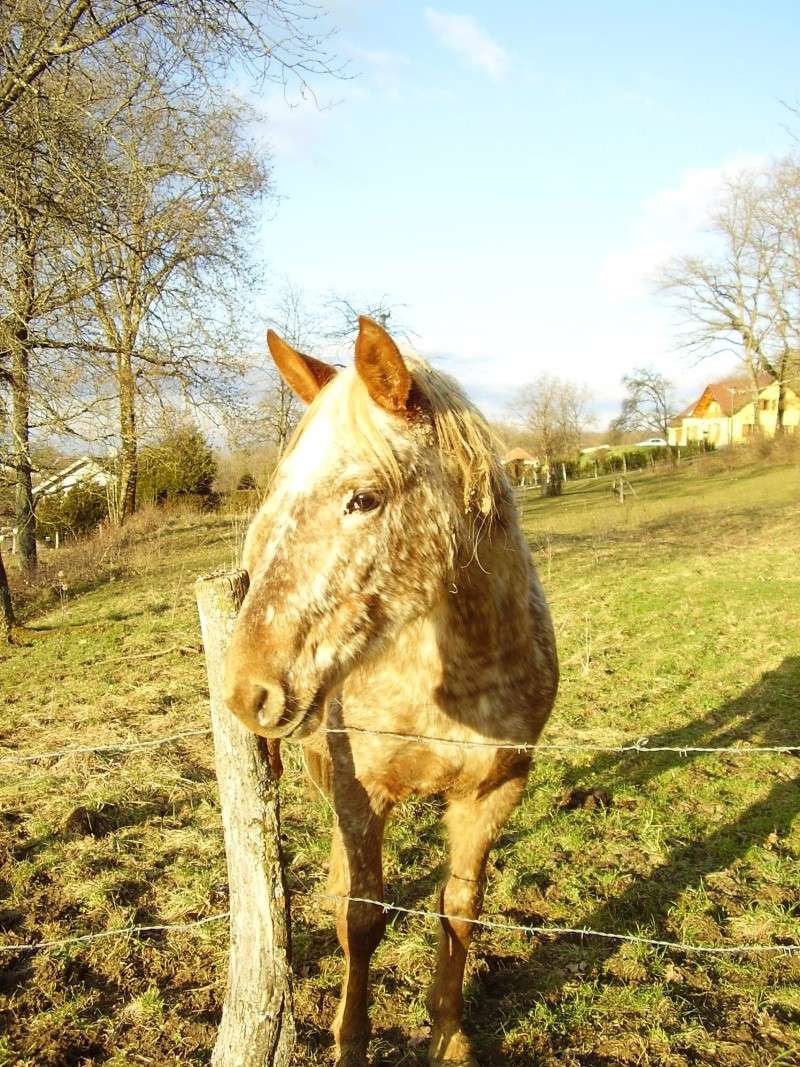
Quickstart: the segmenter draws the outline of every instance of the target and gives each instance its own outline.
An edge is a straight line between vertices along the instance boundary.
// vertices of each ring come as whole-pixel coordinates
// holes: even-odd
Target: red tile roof
[[[679,425],[684,418],[702,417],[712,401],[717,402],[724,416],[732,416],[753,401],[753,386],[749,378],[736,376],[709,383],[698,398],[671,421],[669,425]],[[774,379],[769,373],[762,373],[757,378],[759,391],[773,383]]]

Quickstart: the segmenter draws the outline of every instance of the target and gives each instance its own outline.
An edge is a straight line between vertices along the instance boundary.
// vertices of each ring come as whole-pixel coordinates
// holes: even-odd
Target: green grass
[[[561,500],[524,499],[524,521],[556,620],[563,674],[558,704],[544,739],[608,745],[647,736],[654,746],[800,743],[800,468],[784,466],[723,471],[707,478],[693,468],[666,475],[631,475],[636,494],[619,505],[606,478],[569,484]],[[536,760],[528,790],[491,856],[485,914],[507,923],[578,926],[721,946],[800,940],[800,761],[786,754],[762,756],[543,752]],[[590,939],[544,938],[485,929],[476,936],[467,985],[468,1023],[483,1065],[774,1065],[800,1062],[800,956],[713,958]],[[161,749],[62,756],[19,766],[0,764],[0,928],[25,942],[140,923],[185,921],[226,909],[227,886],[209,738],[200,735]],[[142,535],[119,578],[73,598],[29,625],[22,646],[0,651],[5,705],[0,731],[3,751],[23,753],[175,733],[206,725],[206,690],[192,592],[193,577],[234,560],[242,530],[213,518],[176,521]],[[168,936],[125,938],[2,959],[0,1065],[207,1063],[225,983],[226,932],[222,923]],[[293,916],[300,1065],[329,1062],[328,1030],[341,976],[341,960],[330,920],[311,895],[324,881],[331,813],[320,799],[310,801],[296,756],[290,755],[282,790],[288,876],[296,893]],[[423,1065],[427,1022],[423,1003],[437,938],[434,923],[397,915],[374,959],[374,1063]],[[407,907],[433,907],[443,851],[435,803],[407,803],[390,825],[386,853],[387,897]],[[603,802],[575,806],[586,791]]]

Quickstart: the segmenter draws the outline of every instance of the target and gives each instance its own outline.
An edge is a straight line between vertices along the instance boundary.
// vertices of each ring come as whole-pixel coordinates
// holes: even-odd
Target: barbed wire
[[[326,729],[327,734],[350,734],[354,733],[379,736],[422,744],[442,744],[473,748],[488,748],[498,750],[529,751],[587,751],[607,753],[657,753],[672,752],[685,755],[692,753],[721,753],[743,755],[775,753],[789,754],[800,751],[800,745],[766,746],[695,746],[691,745],[671,746],[651,745],[649,737],[642,737],[630,743],[617,746],[579,742],[497,742],[437,737],[419,734],[405,734],[397,732],[352,726]]]
[[[364,897],[355,897],[325,892],[290,893],[290,899],[334,900],[344,903],[364,904],[379,907],[384,911],[437,921],[462,922],[488,930],[555,938],[566,937],[594,938],[623,943],[630,943],[677,952],[722,956],[762,954],[777,955],[793,955],[800,952],[800,944],[749,944],[726,946],[717,946],[645,937],[639,935],[607,932],[587,927],[568,927],[513,923],[493,919],[475,918],[420,908],[414,908]],[[86,944],[105,938],[162,932],[184,932],[197,927],[228,919],[231,913],[228,911],[183,923],[132,926],[38,942],[0,945],[0,953],[27,952],[41,951],[73,944]]]
[[[225,912],[191,921],[175,924],[138,925],[107,930],[94,933],[67,937],[33,943],[7,944],[0,945],[1,953],[45,950],[73,944],[84,944],[111,937],[160,932],[186,931],[190,929],[229,918],[231,912]]]
[[[352,897],[329,893],[313,894],[318,897],[337,899],[343,902],[373,905],[387,911],[440,920],[464,922],[494,931],[517,932],[550,937],[573,936],[590,937],[649,946],[690,953],[725,955],[768,953],[791,955],[800,952],[800,944],[776,945],[755,944],[751,945],[713,946],[642,937],[638,935],[605,932],[586,927],[565,927],[510,923],[503,921],[468,917],[386,903],[369,898]]]
[[[440,737],[422,734],[412,734],[354,726],[342,727],[326,727],[323,732],[333,735],[370,735],[419,744],[434,744],[484,749],[539,752],[590,752],[610,754],[675,753],[682,755],[716,753],[735,755],[789,754],[800,753],[800,745],[759,746],[755,745],[705,746],[687,744],[670,746],[653,744],[648,736],[618,745],[575,741],[555,742],[500,742]],[[120,751],[125,752],[157,747],[188,738],[211,734],[211,727],[206,727],[151,739],[126,742],[111,742],[95,746],[76,746],[29,754],[5,753],[0,757],[0,765],[58,758],[74,755]]]
[[[126,742],[112,742],[95,746],[74,746],[60,749],[29,754],[5,753],[0,757],[0,764],[16,763],[58,758],[78,754],[87,754],[118,751],[131,751],[162,746],[186,738],[210,734],[212,728],[206,727],[151,739]]]

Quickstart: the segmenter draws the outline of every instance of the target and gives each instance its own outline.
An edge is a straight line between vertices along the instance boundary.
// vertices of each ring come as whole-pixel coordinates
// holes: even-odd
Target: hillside
[[[521,497],[525,527],[553,608],[564,675],[557,707],[543,741],[577,748],[541,750],[524,801],[493,851],[484,916],[510,925],[567,926],[715,946],[800,943],[800,761],[789,754],[688,754],[683,748],[800,745],[800,467],[788,465],[700,474],[695,470],[630,476],[635,493],[620,505],[605,479],[568,484],[561,500]],[[149,530],[120,559],[116,578],[78,595],[67,589],[58,608],[29,622],[22,646],[1,650],[4,712],[0,729],[0,846],[3,856],[0,915],[5,941],[34,942],[128,926],[185,923],[226,910],[226,878],[209,735],[204,673],[192,592],[195,575],[235,562],[243,524],[215,517],[177,518]],[[482,930],[476,938],[469,975],[467,1024],[484,1065],[655,1065],[669,1067],[788,1064],[800,1058],[800,955],[708,956],[590,938]],[[124,937],[4,956],[0,1066],[41,1067],[83,1063],[180,1065],[207,1063],[225,983],[226,923],[214,922],[182,932]],[[288,876],[292,891],[300,1065],[325,1063],[342,965],[332,924],[312,894],[323,887],[331,812],[319,797],[309,801],[298,754],[290,752],[282,790]],[[374,960],[374,1063],[424,1064],[425,994],[437,933],[433,921],[396,915]],[[435,907],[442,852],[435,805],[413,801],[398,813],[389,830],[386,855],[387,899],[412,909]],[[154,739],[190,733],[160,747],[61,754],[63,750]],[[658,753],[611,751],[643,737]]]

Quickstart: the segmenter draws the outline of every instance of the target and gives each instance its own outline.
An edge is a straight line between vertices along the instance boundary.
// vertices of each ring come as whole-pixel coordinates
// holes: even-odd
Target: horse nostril
[[[273,729],[281,724],[286,704],[285,695],[282,687],[276,684],[266,683],[262,691],[260,702],[256,712],[257,721],[262,728]]]
[[[260,733],[275,729],[281,724],[286,702],[282,687],[273,683],[265,683],[237,680],[230,687],[226,695],[225,702],[228,707],[249,729]]]
[[[230,711],[245,721],[256,719],[267,695],[267,690],[260,685],[247,682],[237,681],[229,687],[225,696],[225,702]]]

